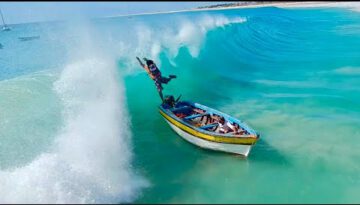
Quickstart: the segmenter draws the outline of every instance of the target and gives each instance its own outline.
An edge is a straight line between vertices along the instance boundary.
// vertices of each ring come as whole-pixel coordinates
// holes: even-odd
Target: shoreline
[[[104,18],[127,17],[138,16],[148,15],[165,14],[175,13],[190,12],[202,11],[223,10],[239,9],[246,8],[251,8],[266,7],[273,6],[281,8],[292,8],[290,7],[296,8],[305,7],[303,8],[314,7],[336,7],[349,8],[353,8],[354,6],[355,5],[352,5],[357,3],[360,8],[360,2],[350,2],[318,1],[315,1],[311,2],[285,2],[256,4],[250,5],[244,5],[228,7],[210,8],[195,8],[183,10],[170,11],[156,12],[141,13],[135,14],[128,14],[111,16],[101,17]]]
[[[300,8],[321,7],[342,8],[346,8],[360,13],[360,2],[355,1],[351,2],[333,1],[310,1],[308,2],[287,2],[267,3],[247,5],[234,6],[228,7],[206,8],[193,8],[182,10],[169,11],[155,12],[142,13],[132,14],[125,14],[108,16],[96,17],[92,17],[89,19],[104,19],[109,18],[126,17],[130,18],[134,16],[143,16],[147,15],[166,14],[177,13],[188,12],[207,11],[222,10],[241,9],[252,8],[267,7],[290,8]],[[21,22],[8,24],[10,27],[15,25],[28,24],[44,23],[59,22],[70,21],[62,19],[64,20],[45,20],[41,21]]]

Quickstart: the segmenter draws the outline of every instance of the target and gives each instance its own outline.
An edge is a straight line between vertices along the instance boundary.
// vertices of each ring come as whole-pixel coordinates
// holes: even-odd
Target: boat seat
[[[188,120],[193,119],[198,117],[202,117],[203,116],[208,115],[208,113],[203,113],[205,114],[197,114],[188,116],[183,118],[184,120]]]
[[[211,124],[210,124],[199,127],[201,129],[208,129],[218,125],[218,123],[213,123]]]
[[[175,108],[170,109],[171,112],[183,111],[184,110],[191,108],[190,106],[185,106],[181,107]]]

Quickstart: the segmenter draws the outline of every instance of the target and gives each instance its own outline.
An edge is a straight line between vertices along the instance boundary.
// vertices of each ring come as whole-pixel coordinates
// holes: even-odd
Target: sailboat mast
[[[6,26],[3,16],[1,9],[0,8],[0,12],[3,23],[3,26]]]
[[[10,31],[11,30],[10,27],[7,26],[4,19],[3,14],[0,8],[0,13],[3,23],[2,31]]]

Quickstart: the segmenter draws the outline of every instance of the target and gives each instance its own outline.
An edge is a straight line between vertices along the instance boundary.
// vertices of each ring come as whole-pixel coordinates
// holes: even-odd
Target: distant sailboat
[[[7,26],[4,20],[3,14],[2,13],[0,8],[0,13],[3,23],[2,31],[10,31],[11,30],[10,27]]]

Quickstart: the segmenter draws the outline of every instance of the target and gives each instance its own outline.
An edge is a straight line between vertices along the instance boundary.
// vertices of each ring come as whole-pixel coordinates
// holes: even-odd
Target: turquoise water
[[[285,9],[266,7],[262,8],[177,13],[100,19],[90,21],[77,19],[72,22],[60,22],[12,25],[12,32],[0,32],[0,43],[4,46],[0,53],[0,202],[7,203],[132,203],[359,203],[360,179],[360,152],[358,148],[360,133],[360,13],[340,8]],[[174,74],[179,77],[165,86],[164,94],[183,95],[182,99],[192,100],[225,112],[244,121],[261,134],[261,139],[253,148],[247,159],[233,155],[201,149],[185,141],[173,132],[159,114],[157,108],[160,100],[153,83],[137,63],[134,56],[154,58],[165,75]],[[17,37],[40,35],[40,39],[22,42]]]

